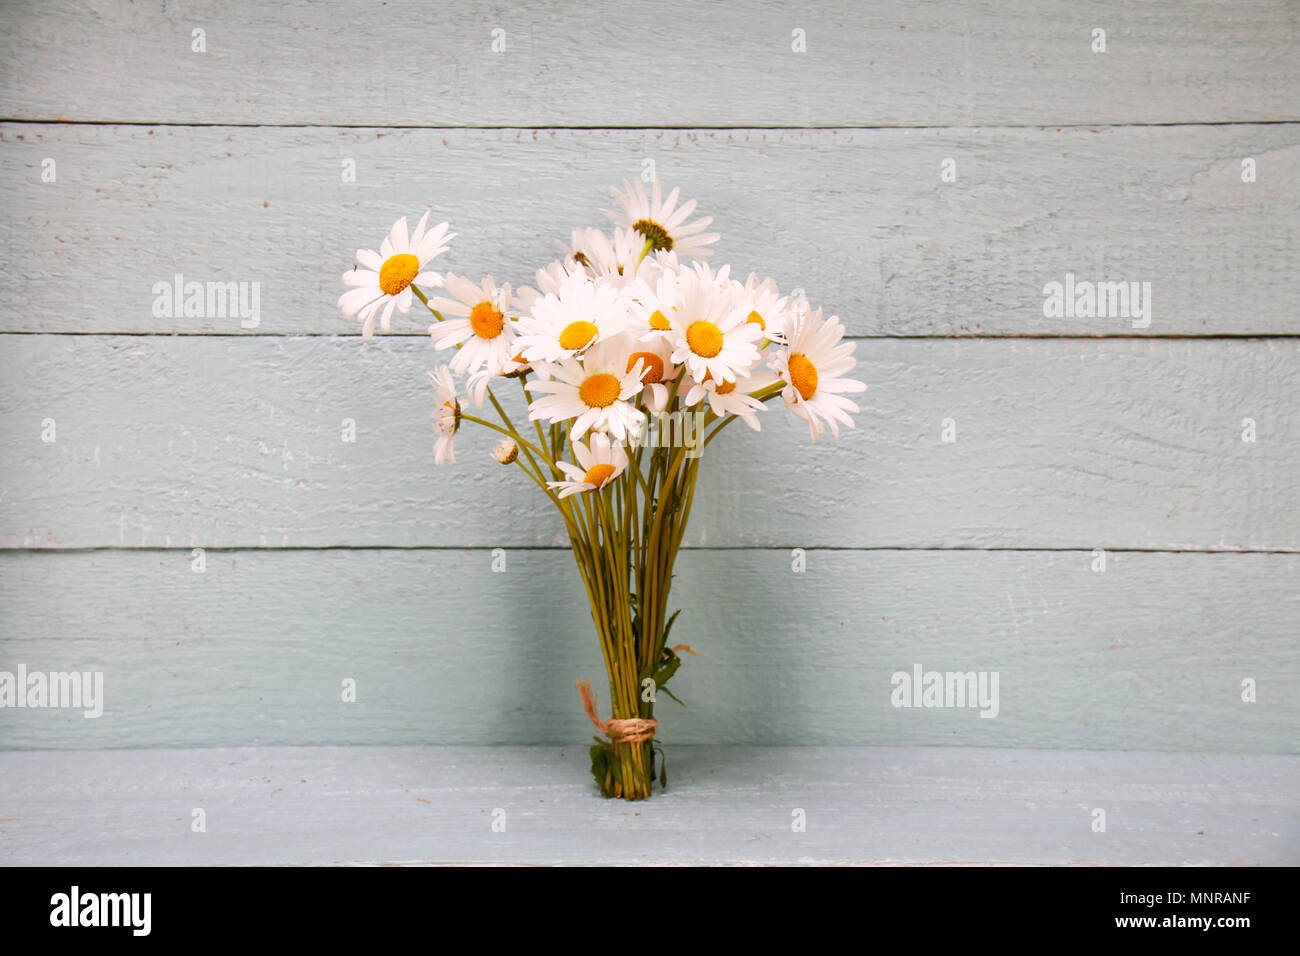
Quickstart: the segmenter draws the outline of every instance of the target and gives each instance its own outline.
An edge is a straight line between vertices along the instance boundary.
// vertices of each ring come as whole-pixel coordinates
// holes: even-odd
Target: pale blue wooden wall
[[[463,434],[457,467],[434,471],[426,369],[435,359],[417,321],[365,346],[335,308],[339,273],[397,217],[432,209],[461,233],[445,267],[525,282],[571,227],[598,222],[612,183],[639,174],[646,159],[715,217],[720,261],[770,274],[846,318],[869,386],[856,432],[815,445],[774,411],[760,437],[735,428],[708,462],[679,579],[679,639],[701,648],[673,684],[690,708],[661,707],[666,742],[902,744],[1294,752],[1300,704],[1300,287],[1295,280],[1300,222],[1300,17],[1294,3],[782,3],[388,4],[28,2],[0,9],[0,231],[0,667],[104,672],[105,714],[0,709],[0,748],[333,744],[581,742],[591,734],[572,685],[603,670],[560,523],[517,478],[489,460],[490,438]],[[1000,716],[891,708],[890,674],[913,666],[1001,673]],[[1042,286],[1066,276],[1152,283],[1153,321],[1043,317]],[[152,286],[180,272],[188,279],[260,283],[262,320],[154,317]],[[339,702],[342,679],[358,681],[358,702]],[[791,573],[791,549],[807,550],[807,573]],[[343,418],[358,423],[356,443],[341,441]],[[207,549],[204,574],[191,571],[194,547]],[[506,572],[492,573],[493,548],[506,549]],[[1257,701],[1242,702],[1242,680],[1257,681]]]

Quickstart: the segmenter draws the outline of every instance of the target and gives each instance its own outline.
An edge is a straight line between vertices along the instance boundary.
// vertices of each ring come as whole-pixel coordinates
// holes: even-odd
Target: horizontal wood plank
[[[328,747],[0,754],[0,863],[93,866],[370,863],[652,864],[656,863],[899,864],[1295,865],[1299,760],[1293,757],[928,748],[788,748],[686,747],[673,750],[670,790],[638,803],[600,800],[586,775],[584,748]],[[190,831],[196,808],[204,809],[206,833]],[[1096,808],[1106,811],[1106,832],[1091,829]],[[806,830],[792,832],[794,810],[803,810]]]
[[[687,543],[714,546],[1111,548],[1300,550],[1300,421],[1295,417],[1300,340],[881,340],[860,342],[858,376],[868,383],[856,429],[817,442],[777,401],[764,413],[762,434],[735,423],[706,451]],[[567,544],[559,516],[517,468],[497,465],[488,454],[500,436],[467,423],[457,438],[457,464],[436,468],[432,459],[433,396],[424,372],[442,358],[427,339],[90,337],[22,335],[0,337],[0,444],[4,462],[0,514],[0,546],[13,548],[423,546],[546,546]],[[511,381],[502,396],[517,421],[524,421],[522,398]]]
[[[2,229],[8,264],[0,275],[0,331],[328,334],[354,330],[335,305],[357,246],[375,247],[395,219],[431,209],[460,233],[440,268],[527,284],[574,227],[604,223],[612,185],[639,174],[650,160],[661,177],[696,197],[723,236],[715,260],[770,276],[844,318],[851,335],[1129,335],[1300,334],[1300,290],[1290,277],[1300,249],[1300,125],[1163,128],[772,131],[503,131],[351,130],[30,126],[0,125],[0,167],[9,185]],[[257,319],[155,310],[155,283],[172,284],[177,273],[197,283],[239,282],[258,289]],[[1045,286],[1068,276],[1087,281],[1137,283],[1150,314],[1045,314]],[[396,328],[418,335],[429,323],[415,311]],[[1242,160],[1255,161],[1257,181],[1242,182]],[[954,161],[956,182],[940,181],[945,159]],[[355,162],[356,183],[343,183],[344,161]],[[54,161],[55,182],[42,181],[47,161]]]
[[[1300,118],[1296,62],[1300,49],[1295,9],[1284,0],[1256,0],[1227,4],[1205,0],[1117,6],[1101,0],[997,3],[945,0],[862,4],[847,0],[793,8],[774,0],[702,5],[681,1],[645,5],[603,0],[576,5],[557,2],[511,6],[391,0],[378,8],[361,0],[330,4],[200,0],[182,5],[133,4],[123,1],[24,0],[5,4],[0,23],[0,116],[99,122],[480,126],[729,126],[984,125],[1207,122]],[[1105,31],[1105,52],[1094,51],[1096,29]],[[193,31],[203,31],[201,53]]]
[[[669,748],[681,743],[940,745],[1294,753],[1300,710],[1300,655],[1294,633],[1300,614],[1300,555],[1113,553],[1100,573],[1090,552],[807,552],[805,572],[794,573],[790,552],[694,550],[679,559],[671,606],[684,608],[672,635],[707,656],[689,657],[669,687],[687,706],[660,699],[661,739]],[[75,749],[252,745],[581,743],[592,735],[573,681],[592,678],[605,713],[608,701],[600,653],[573,558],[564,551],[439,551],[208,552],[204,573],[195,573],[189,551],[0,555],[0,670],[103,672],[103,715],[87,719],[79,709],[0,709],[0,748]],[[923,672],[986,673],[986,705],[998,675],[996,707],[895,707],[895,676],[919,666]],[[356,702],[342,702],[346,679],[356,681]],[[1245,680],[1255,681],[1255,702],[1242,701]]]

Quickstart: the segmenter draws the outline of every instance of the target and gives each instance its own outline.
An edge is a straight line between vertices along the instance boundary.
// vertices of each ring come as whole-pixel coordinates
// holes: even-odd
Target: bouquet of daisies
[[[376,250],[359,250],[338,305],[371,338],[377,324],[387,333],[395,310],[407,314],[417,298],[435,320],[430,327],[433,347],[451,358],[428,376],[435,391],[435,463],[454,462],[457,434],[468,423],[500,434],[492,457],[521,471],[556,508],[565,524],[590,605],[607,669],[611,716],[603,720],[589,683],[578,681],[584,707],[600,734],[591,748],[592,772],[603,795],[637,800],[649,796],[652,780],[667,781],[655,735],[654,704],[691,647],[669,643],[676,612],[667,611],[674,564],[690,515],[702,453],[736,419],[757,431],[767,402],[779,396],[786,409],[806,423],[813,441],[827,428],[837,437],[859,407],[846,396],[867,386],[846,376],[857,365],[840,321],[780,292],[774,281],[751,274],[744,282],[706,264],[719,234],[706,232],[711,218],[691,219],[697,202],[679,203],[678,189],[664,197],[657,179],[648,193],[640,180],[618,189],[613,231],[575,229],[562,257],[535,272],[535,287],[520,288],[429,269],[455,236],[446,222],[427,229],[427,212],[412,233],[403,217]],[[528,423],[512,421],[494,392],[518,387],[528,407]]]

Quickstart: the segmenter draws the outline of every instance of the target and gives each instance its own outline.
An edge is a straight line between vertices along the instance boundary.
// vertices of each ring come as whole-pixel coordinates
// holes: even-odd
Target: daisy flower
[[[607,432],[619,441],[639,435],[644,424],[644,414],[630,403],[645,387],[640,378],[645,369],[640,363],[634,363],[630,372],[626,366],[631,338],[622,336],[601,343],[588,350],[580,360],[570,358],[548,368],[551,379],[532,383],[531,391],[545,393],[530,404],[530,420],[548,419],[551,424],[574,419],[569,438],[576,442],[590,431]]]
[[[362,334],[367,340],[373,336],[377,316],[384,332],[389,332],[392,313],[395,307],[405,314],[409,311],[412,299],[411,284],[431,287],[441,285],[443,279],[438,273],[424,271],[428,263],[446,250],[455,233],[448,233],[449,223],[443,222],[426,232],[425,228],[429,215],[427,211],[419,222],[414,233],[408,235],[406,217],[399,219],[382,242],[379,251],[360,249],[355,254],[360,267],[343,273],[343,284],[352,287],[339,298],[338,305],[346,317],[356,316],[363,323]]]
[[[678,272],[675,268],[662,270],[653,280],[641,279],[630,290],[633,296],[632,315],[635,330],[640,333],[643,341],[660,338],[670,330],[670,317],[676,311],[678,303]]]
[[[758,325],[747,320],[747,314],[737,307],[728,267],[724,267],[716,274],[704,264],[679,273],[678,309],[670,315],[668,337],[673,349],[671,361],[685,363],[692,377],[699,382],[707,377],[717,382],[734,382],[740,374],[748,372],[761,358],[755,342],[764,334]]]
[[[754,393],[779,381],[778,376],[760,367],[751,374],[738,376],[735,382],[715,382],[710,378],[702,382],[692,381],[684,399],[684,407],[691,407],[707,398],[711,410],[720,418],[730,414],[738,415],[753,430],[760,431],[762,427],[755,413],[765,409],[763,402],[753,397]]]
[[[752,272],[744,285],[736,284],[736,295],[739,308],[743,311],[747,309],[746,321],[757,324],[763,330],[767,339],[779,342],[784,333],[785,320],[792,307],[790,298],[781,295],[774,280],[770,278],[759,281],[756,274]]]
[[[571,238],[571,245],[562,247],[570,258],[582,265],[593,278],[603,276],[620,277],[629,280],[648,273],[655,268],[655,262],[647,257],[642,257],[645,238],[630,228],[616,228],[612,237],[597,228],[574,229]]]
[[[857,343],[841,341],[845,330],[837,317],[823,321],[821,308],[814,311],[795,311],[787,319],[784,331],[787,346],[773,357],[771,367],[786,384],[781,394],[790,411],[809,424],[811,437],[815,442],[823,427],[823,420],[835,436],[839,437],[839,423],[854,427],[849,411],[858,412],[860,407],[842,395],[867,390],[866,383],[841,377],[858,364],[852,355]]]
[[[560,288],[573,276],[582,276],[586,274],[582,265],[571,258],[556,260],[535,272],[538,289],[523,286],[516,290],[514,298],[519,315],[524,315],[530,312],[536,301],[548,294],[554,294],[558,296]]]
[[[583,275],[568,277],[556,293],[548,293],[534,302],[530,311],[517,320],[519,335],[516,348],[527,362],[557,362],[572,358],[601,341],[622,332],[629,323],[630,296],[609,281],[593,280]]]
[[[720,238],[719,234],[702,232],[712,221],[711,216],[686,223],[698,204],[693,199],[677,207],[679,190],[675,187],[665,200],[662,196],[660,181],[656,177],[649,197],[640,179],[632,183],[624,181],[624,193],[614,189],[614,194],[621,207],[619,212],[605,211],[615,222],[640,234],[644,241],[649,241],[653,250],[672,250],[685,257],[704,259],[711,255],[710,245]]]
[[[560,499],[579,492],[598,490],[619,477],[628,466],[628,455],[621,444],[611,444],[605,436],[597,434],[592,436],[589,447],[580,441],[573,442],[573,450],[580,467],[561,461],[556,464],[571,480],[547,482],[548,487],[558,490]]]
[[[627,371],[632,372],[640,364],[646,408],[655,413],[663,412],[667,404],[670,384],[677,379],[682,368],[671,360],[672,349],[662,334],[652,332],[634,345],[627,359]]]
[[[511,304],[511,290],[508,283],[498,287],[491,276],[484,277],[479,285],[463,277],[447,273],[442,284],[455,298],[438,297],[430,303],[433,308],[450,316],[457,316],[430,325],[430,334],[437,349],[442,350],[459,345],[460,349],[450,363],[453,371],[463,373],[485,367],[498,370],[507,363],[513,354],[511,347],[516,332],[505,314]]]
[[[431,385],[435,388],[437,405],[433,415],[433,426],[439,437],[434,445],[435,465],[441,465],[448,461],[455,463],[454,437],[459,428],[461,419],[461,410],[456,394],[455,385],[448,366],[443,364],[435,373],[428,373]]]

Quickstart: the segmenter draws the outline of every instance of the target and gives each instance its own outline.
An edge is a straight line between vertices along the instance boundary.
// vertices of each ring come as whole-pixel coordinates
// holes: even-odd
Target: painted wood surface
[[[971,863],[1166,865],[1295,865],[1300,862],[1294,794],[1300,781],[1300,757],[918,748],[680,748],[673,752],[669,790],[637,804],[601,800],[584,774],[584,748],[323,748],[279,748],[0,754],[0,865],[181,865],[341,863],[616,863],[948,864]],[[203,809],[206,832],[192,832],[195,809]],[[1105,811],[1106,832],[1091,829],[1097,808]],[[791,828],[800,809],[807,829]]]
[[[120,122],[477,126],[828,126],[1219,122],[1300,118],[1295,92],[1300,40],[1295,7],[1284,0],[1117,5],[1096,0],[1001,3],[941,0],[865,4],[848,0],[794,7],[776,0],[740,0],[725,4],[548,3],[520,5],[394,0],[385,4],[206,0],[174,5],[26,0],[4,5],[0,115],[27,119]],[[1105,31],[1105,52],[1094,52],[1095,30]],[[132,64],[131,83],[122,83],[122,63]],[[202,30],[205,52],[197,53],[195,30]]]
[[[0,799],[21,805],[19,832],[0,830],[0,859],[145,862],[466,859],[583,861],[596,844],[560,848],[556,834],[589,820],[574,677],[600,677],[598,654],[560,526],[518,478],[488,460],[486,436],[463,433],[455,469],[434,470],[424,322],[365,347],[335,309],[339,273],[397,217],[432,209],[462,232],[444,268],[524,282],[569,228],[598,222],[611,184],[648,168],[698,198],[724,236],[717,259],[769,274],[847,319],[870,387],[856,432],[815,445],[776,408],[757,437],[736,426],[710,451],[678,584],[684,639],[702,648],[673,684],[691,708],[661,707],[668,743],[964,745],[966,751],[843,752],[844,782],[817,776],[822,756],[784,751],[679,751],[703,782],[662,825],[692,838],[665,850],[618,814],[597,824],[614,859],[1295,863],[1294,762],[1032,749],[1295,752],[1300,525],[1300,294],[1293,279],[1300,214],[1300,17],[1288,2],[1140,4],[834,3],[799,9],[767,0],[715,5],[544,4],[517,10],[471,4],[15,2],[0,8],[0,249],[0,667],[102,668],[110,698],[98,721],[61,711],[0,711],[0,749],[366,744],[349,750],[0,754]],[[553,782],[559,814],[514,843],[448,836],[412,843],[419,816],[349,843],[348,818],[394,818],[401,759],[442,775],[434,801],[456,828],[483,815],[456,788],[527,784],[525,763]],[[1000,716],[889,706],[890,675],[914,666],[1000,672]],[[1151,283],[1152,319],[1044,317],[1043,285],[1066,278]],[[174,277],[259,284],[260,320],[154,313],[155,284]],[[356,779],[301,829],[280,827],[263,784],[288,766],[291,780]],[[237,829],[196,847],[182,809],[151,817],[150,803],[189,785],[236,805]],[[799,847],[774,844],[790,816],[772,790],[840,809],[842,821]],[[1098,843],[1082,808],[1115,798],[1135,825],[1120,840]],[[387,743],[571,744],[572,750],[385,751]],[[851,787],[884,778],[900,782],[868,807]],[[700,834],[739,806],[748,824]],[[338,701],[346,676],[361,682],[357,704]],[[209,548],[205,574],[191,572],[191,547]],[[808,549],[808,574],[790,573],[794,547]],[[491,573],[491,548],[504,548],[509,571]],[[313,851],[317,823],[339,842]],[[1245,678],[1258,680],[1258,701],[1240,700]],[[1071,803],[1081,784],[1114,785]]]
[[[670,687],[687,707],[662,696],[660,738],[670,750],[679,743],[874,744],[1293,753],[1300,702],[1300,554],[1109,554],[1102,573],[1090,552],[809,551],[801,574],[786,550],[695,550],[681,555],[671,606],[684,608],[672,635],[707,656],[687,657]],[[578,575],[567,551],[210,551],[199,574],[188,551],[0,554],[0,670],[103,672],[103,715],[92,719],[73,709],[0,709],[0,746],[10,748],[96,748],[252,745],[581,743],[592,735],[573,682],[590,677],[607,707],[603,666]],[[918,664],[924,672],[986,673],[983,703],[935,707],[897,690]],[[356,682],[356,702],[343,702],[346,679]],[[1253,681],[1254,703],[1243,700],[1244,681]]]
[[[394,220],[431,209],[460,233],[440,269],[528,284],[574,227],[603,224],[612,186],[648,168],[698,200],[723,236],[715,260],[770,276],[844,318],[849,333],[868,335],[1127,335],[1300,334],[1300,287],[1292,279],[1300,220],[1300,125],[922,130],[355,130],[0,125],[0,169],[9,185],[4,230],[7,267],[0,276],[0,329],[12,331],[347,334],[357,329],[335,306],[357,246],[375,247]],[[1085,281],[1139,283],[1150,314],[1044,314],[1044,287],[1069,275]],[[188,281],[258,284],[257,327],[232,314],[204,315],[157,303],[155,283],[172,284],[178,272]],[[418,309],[395,328],[420,335],[430,322]],[[1255,182],[1242,182],[1245,160],[1255,163]],[[951,159],[956,181],[942,182],[943,163]],[[56,182],[41,179],[52,159]]]
[[[860,377],[869,383],[856,429],[817,442],[777,401],[759,434],[736,423],[706,451],[688,541],[711,546],[1120,548],[1300,550],[1300,420],[1296,416],[1300,340],[883,340],[860,342]],[[0,508],[0,544],[20,548],[148,547],[517,546],[565,544],[562,522],[518,468],[500,466],[488,456],[499,435],[466,423],[458,438],[458,463],[433,466],[432,392],[424,372],[440,358],[427,339],[107,337],[17,335],[0,339],[0,434],[6,462]],[[508,380],[503,395],[517,422],[524,419],[520,390]],[[356,442],[345,442],[345,418],[356,422]],[[1242,441],[1247,418],[1255,423],[1256,442]],[[943,441],[944,422],[951,419],[955,441]],[[52,420],[56,441],[41,441]]]

